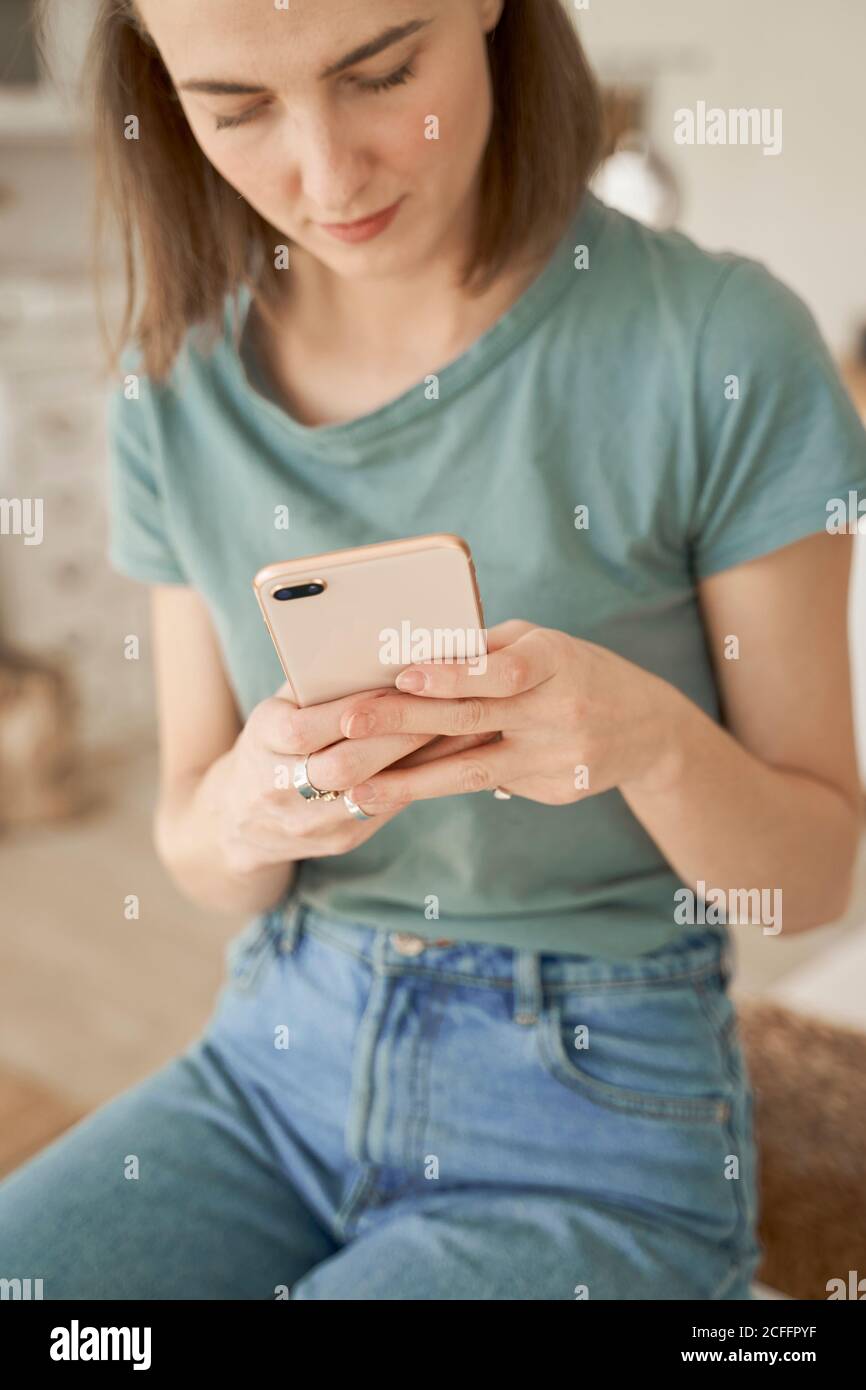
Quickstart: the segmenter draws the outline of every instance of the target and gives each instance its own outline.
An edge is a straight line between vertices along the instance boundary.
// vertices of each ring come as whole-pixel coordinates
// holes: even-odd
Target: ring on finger
[[[369,814],[364,811],[349,795],[347,791],[343,795],[343,800],[349,813],[357,819],[364,820],[372,818]]]
[[[292,778],[293,786],[305,800],[318,800],[333,801],[342,794],[337,790],[322,790],[314,786],[309,778],[308,771],[308,763],[311,753],[296,761],[293,771]]]

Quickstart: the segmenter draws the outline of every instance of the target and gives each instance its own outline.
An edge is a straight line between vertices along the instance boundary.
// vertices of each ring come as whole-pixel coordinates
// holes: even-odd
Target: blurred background
[[[26,545],[20,535],[0,534],[0,1170],[6,1172],[85,1112],[157,1067],[191,1040],[207,1015],[222,972],[224,945],[242,923],[196,909],[180,897],[157,862],[151,842],[156,756],[146,590],[110,572],[106,562],[105,376],[91,282],[91,159],[78,79],[93,0],[59,0],[49,47],[53,80],[47,81],[29,32],[29,0],[1,0],[0,37],[0,498],[41,497],[53,523],[41,545]],[[741,251],[763,262],[808,302],[866,419],[866,195],[863,102],[866,9],[861,0],[824,0],[819,8],[775,0],[590,0],[566,1],[606,91],[609,157],[596,180],[600,196],[657,225],[675,225],[709,248]],[[737,999],[837,1027],[866,1040],[866,852],[861,852],[857,889],[846,920],[793,938],[762,936],[758,927],[737,926]],[[783,152],[768,158],[759,147],[676,145],[673,112],[703,101],[709,106],[782,109]],[[866,525],[858,542],[851,611],[859,764],[866,783]],[[117,267],[109,265],[109,302],[122,291]],[[127,636],[140,638],[140,660],[125,659]],[[124,902],[135,894],[140,915],[128,918]]]

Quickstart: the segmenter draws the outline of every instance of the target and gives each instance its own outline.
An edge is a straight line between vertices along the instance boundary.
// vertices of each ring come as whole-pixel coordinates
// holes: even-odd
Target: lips
[[[344,241],[360,241],[369,239],[380,234],[393,221],[403,200],[399,199],[393,204],[367,217],[348,223],[320,224],[324,230]]]

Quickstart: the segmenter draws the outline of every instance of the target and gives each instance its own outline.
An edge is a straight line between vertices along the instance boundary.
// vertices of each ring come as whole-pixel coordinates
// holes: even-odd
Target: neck
[[[459,274],[469,249],[472,221],[471,211],[464,211],[450,226],[423,265],[381,277],[372,276],[348,278],[337,273],[301,246],[293,250],[291,277],[284,302],[286,314],[312,334],[334,341],[352,342],[354,350],[368,359],[384,361],[415,346],[419,352],[432,351],[437,361],[460,351],[466,341],[472,341],[483,324],[513,297],[525,269],[504,274],[484,294],[472,296],[458,284]]]

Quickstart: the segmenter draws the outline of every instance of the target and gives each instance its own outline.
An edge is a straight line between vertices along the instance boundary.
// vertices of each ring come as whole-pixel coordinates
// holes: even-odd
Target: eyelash
[[[416,75],[409,61],[392,73],[381,79],[366,80],[358,79],[357,86],[366,93],[376,94],[399,85],[403,85]],[[217,130],[237,127],[251,122],[264,110],[268,103],[263,103],[237,116],[217,115],[215,123]]]
[[[416,75],[408,61],[385,78],[364,81],[359,79],[358,84],[361,89],[367,92],[380,92],[386,89],[404,84]]]

